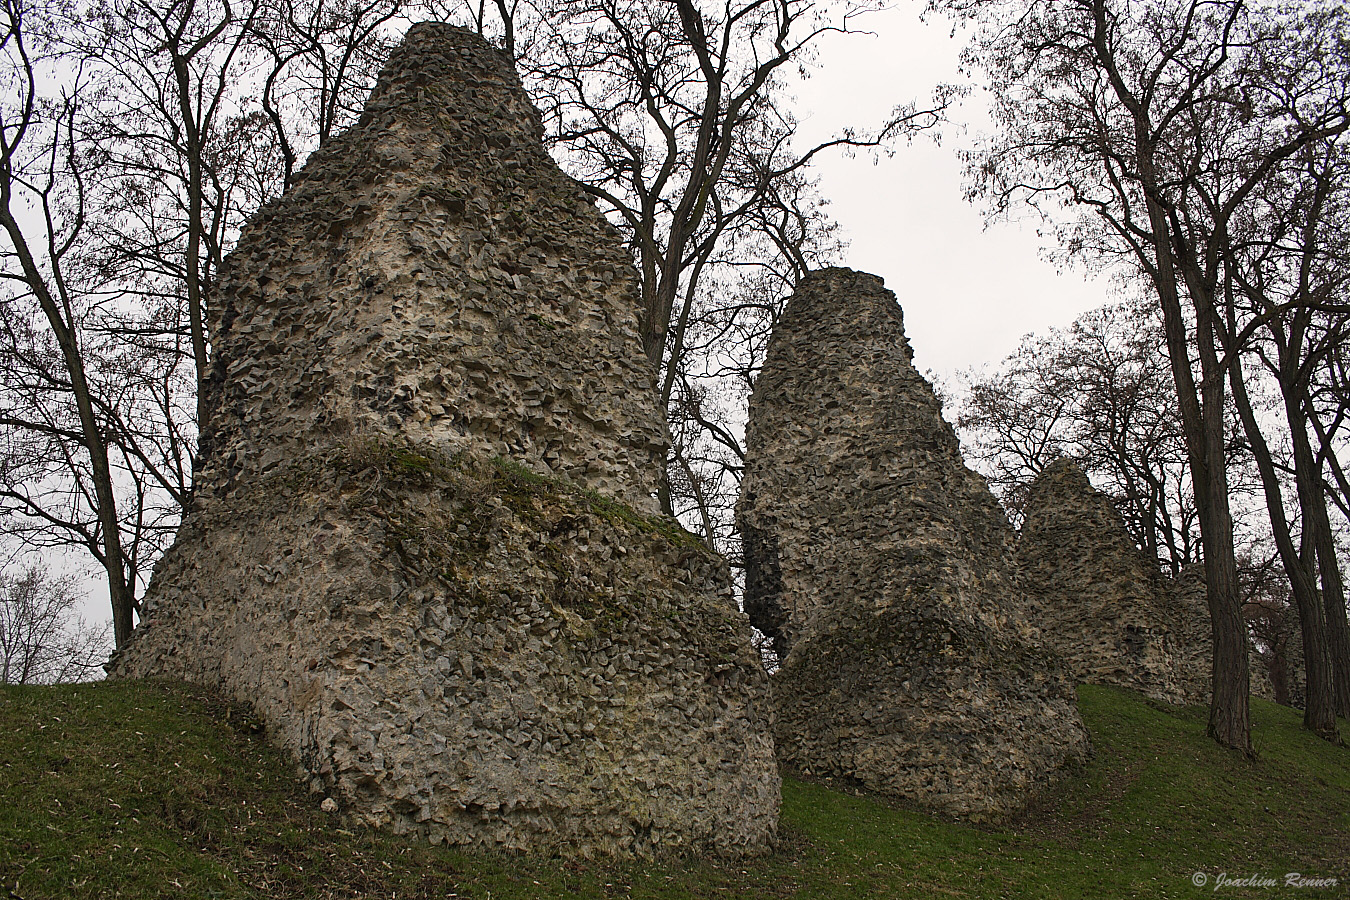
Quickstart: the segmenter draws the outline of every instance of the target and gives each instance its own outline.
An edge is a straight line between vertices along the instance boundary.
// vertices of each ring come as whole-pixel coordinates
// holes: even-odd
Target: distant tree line
[[[42,566],[29,566],[18,574],[0,573],[0,684],[33,685],[87,680],[98,675],[111,647],[111,636],[107,626],[87,625],[79,613],[81,594],[72,577],[53,577]]]

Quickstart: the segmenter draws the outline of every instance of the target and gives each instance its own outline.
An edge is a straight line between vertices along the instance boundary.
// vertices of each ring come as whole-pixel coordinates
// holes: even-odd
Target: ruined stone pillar
[[[1088,744],[1069,676],[1052,656],[1027,640],[1011,572],[1012,530],[982,479],[964,466],[954,435],[930,386],[915,370],[896,299],[875,276],[837,268],[811,273],[801,281],[775,328],[750,402],[746,467],[738,513],[745,546],[746,606],[752,621],[772,639],[782,664],[773,678],[778,756],[790,770],[852,779],[873,790],[915,800],[941,813],[974,820],[996,819],[1018,808],[1084,757]]]
[[[255,706],[273,739],[296,754],[320,788],[354,819],[465,846],[578,854],[685,849],[735,854],[763,849],[775,832],[780,787],[772,749],[766,680],[723,562],[657,509],[653,499],[667,441],[655,378],[639,346],[637,278],[619,236],[542,149],[542,124],[507,59],[469,31],[428,23],[413,27],[387,64],[358,124],[314,153],[290,191],[255,216],[227,261],[212,303],[213,372],[192,508],[152,579],[141,624],[113,671],[122,677],[169,676],[202,683]]]
[[[1016,560],[1026,605],[1026,616],[1038,639],[1056,652],[1080,681],[1129,687],[1159,701],[1177,704],[1207,703],[1212,649],[1208,612],[1203,600],[1203,583],[1198,598],[1168,577],[1136,547],[1110,497],[1094,489],[1080,468],[1070,460],[1060,459],[1049,466],[1033,481],[1018,542]]]

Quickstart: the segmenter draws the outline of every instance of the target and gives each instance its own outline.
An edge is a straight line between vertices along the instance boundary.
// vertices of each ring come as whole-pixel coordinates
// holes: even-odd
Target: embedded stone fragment
[[[723,562],[656,509],[654,495],[666,437],[654,378],[637,338],[637,280],[618,236],[541,148],[542,126],[508,61],[475,35],[446,25],[418,25],[393,54],[357,125],[315,153],[290,192],[255,217],[226,263],[213,309],[214,368],[192,509],[152,579],[140,627],[113,670],[120,677],[170,676],[207,684],[256,707],[273,739],[293,752],[320,788],[355,820],[468,846],[582,855],[683,849],[736,854],[764,849],[775,833],[780,787],[771,743],[768,686]]]
[[[975,820],[997,819],[1020,807],[1087,754],[1087,741],[1069,676],[1051,655],[1028,641],[1012,576],[1012,530],[983,481],[963,465],[956,439],[929,384],[914,369],[899,306],[879,278],[845,269],[827,269],[804,277],[775,328],[750,404],[746,467],[738,513],[744,539],[747,613],[772,640],[782,662],[773,680],[780,761],[801,772],[852,778],[872,789],[915,800],[943,813]]]
[[[1207,702],[1212,639],[1202,580],[1182,582],[1165,577],[1134,543],[1118,510],[1107,495],[1094,489],[1078,465],[1063,458],[1049,465],[1033,482],[1017,547],[1017,562],[1030,624],[1036,637],[1064,660],[1079,681],[1129,687],[1157,700],[1180,705]]]

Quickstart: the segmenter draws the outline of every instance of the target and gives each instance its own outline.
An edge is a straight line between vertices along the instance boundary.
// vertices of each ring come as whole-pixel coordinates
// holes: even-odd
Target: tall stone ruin
[[[962,464],[957,441],[930,386],[914,368],[899,306],[877,277],[844,269],[827,269],[804,277],[775,328],[749,406],[746,468],[738,511],[744,542],[747,611],[753,623],[771,638],[782,662],[773,679],[778,754],[784,765],[804,773],[849,778],[879,792],[909,798],[947,815],[974,820],[996,820],[1014,811],[1084,757],[1089,746],[1070,679],[1057,660],[1027,640],[1011,575],[1012,531],[984,482]]]
[[[735,608],[726,566],[670,520],[651,514],[665,434],[655,381],[638,344],[636,275],[617,235],[542,149],[542,125],[508,60],[471,33],[443,25],[418,25],[392,55],[357,125],[315,153],[289,192],[255,216],[223,270],[212,321],[214,368],[193,503],[174,545],[156,568],[140,626],[113,674],[186,678],[253,704],[275,740],[295,754],[319,786],[357,820],[467,846],[575,854],[684,849],[740,854],[764,848],[776,829],[779,783],[769,731],[769,692],[744,616]]]
[[[1080,468],[1070,460],[1061,459],[1048,466],[1033,483],[1017,548],[1017,565],[1027,606],[1027,617],[1037,638],[1058,653],[1079,681],[1127,686],[1159,701],[1180,705],[1206,702],[1208,695],[1212,640],[1202,581],[1169,579],[1135,546],[1117,509],[1106,494],[1094,489]]]

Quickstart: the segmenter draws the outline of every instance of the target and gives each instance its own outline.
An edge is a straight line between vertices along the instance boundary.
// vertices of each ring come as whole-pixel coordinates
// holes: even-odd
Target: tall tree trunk
[[[25,236],[10,210],[11,197],[10,174],[6,165],[0,192],[0,225],[5,229],[19,258],[25,282],[38,300],[56,339],[69,375],[81,425],[81,440],[89,454],[101,546],[91,548],[105,569],[113,615],[115,646],[121,649],[129,639],[134,626],[134,594],[126,578],[125,560],[106,443],[96,415],[69,304],[53,296],[28,246]]]
[[[1345,590],[1327,508],[1325,491],[1319,465],[1309,480],[1310,503],[1307,511],[1314,534],[1318,567],[1321,578],[1323,609],[1325,621],[1334,715],[1350,719],[1350,624],[1347,620]],[[1310,462],[1316,466],[1315,458],[1309,449]]]
[[[1147,98],[1136,97],[1117,65],[1111,25],[1105,3],[1092,3],[1094,53],[1116,96],[1131,116],[1133,149],[1150,229],[1147,245],[1138,248],[1141,262],[1150,273],[1163,314],[1165,338],[1176,390],[1200,528],[1213,640],[1211,707],[1207,733],[1219,743],[1251,755],[1250,720],[1250,692],[1246,627],[1243,621],[1227,481],[1223,411],[1224,374],[1215,351],[1216,331],[1212,294],[1206,293],[1203,281],[1194,278],[1196,265],[1182,260],[1196,323],[1196,346],[1199,351],[1201,382],[1197,385],[1192,368],[1186,321],[1181,305],[1179,266],[1175,247],[1186,248],[1183,236],[1174,232],[1164,200],[1156,159],[1157,151]]]
[[[190,340],[193,355],[197,392],[196,420],[200,429],[204,425],[205,415],[204,397],[208,367],[204,307],[202,295],[201,258],[203,195],[202,138],[191,105],[191,86],[187,60],[175,51],[173,61],[178,90],[179,107],[186,138],[186,154],[188,166],[187,191],[188,195],[187,244],[185,255],[185,286],[187,298]]]
[[[1318,543],[1317,549],[1319,569],[1323,584],[1323,597],[1328,633],[1328,642],[1332,665],[1336,713],[1342,718],[1350,718],[1350,623],[1347,619],[1346,594],[1327,503],[1332,499],[1329,493],[1327,483],[1319,478],[1316,484],[1318,499],[1313,509],[1316,520]],[[1331,437],[1320,425],[1306,392],[1302,398],[1304,410],[1322,448],[1319,458],[1319,465],[1329,462],[1334,480],[1340,481],[1343,476],[1330,445]]]
[[[1191,286],[1202,380],[1197,384],[1190,364],[1190,344],[1180,300],[1179,281],[1171,244],[1172,231],[1165,212],[1151,193],[1145,196],[1153,231],[1154,279],[1164,318],[1164,328],[1176,389],[1199,523],[1213,642],[1210,717],[1206,732],[1219,743],[1251,755],[1250,722],[1250,687],[1246,627],[1243,621],[1227,479],[1223,410],[1224,374],[1217,361],[1213,307],[1204,296],[1197,296],[1200,285]],[[1146,167],[1146,184],[1157,183],[1151,164]]]
[[[1250,721],[1250,686],[1246,626],[1241,613],[1241,602],[1222,441],[1217,447],[1207,441],[1205,479],[1196,479],[1197,506],[1199,514],[1213,638],[1212,697],[1207,733],[1221,744],[1251,754]],[[1205,485],[1203,492],[1197,487],[1201,482]]]
[[[1304,726],[1325,739],[1338,740],[1331,684],[1332,677],[1321,603],[1312,566],[1314,553],[1301,554],[1295,546],[1291,528],[1284,513],[1284,501],[1276,467],[1250,402],[1240,361],[1235,359],[1230,368],[1229,375],[1234,401],[1260,474],[1271,528],[1284,571],[1289,579],[1299,616],[1304,650],[1306,684]],[[1308,529],[1305,481],[1307,463],[1301,463],[1296,441],[1295,464],[1299,498],[1304,514],[1304,527]],[[1283,392],[1286,398],[1286,413],[1290,418],[1288,392]],[[1290,421],[1290,427],[1295,430],[1295,423]]]

